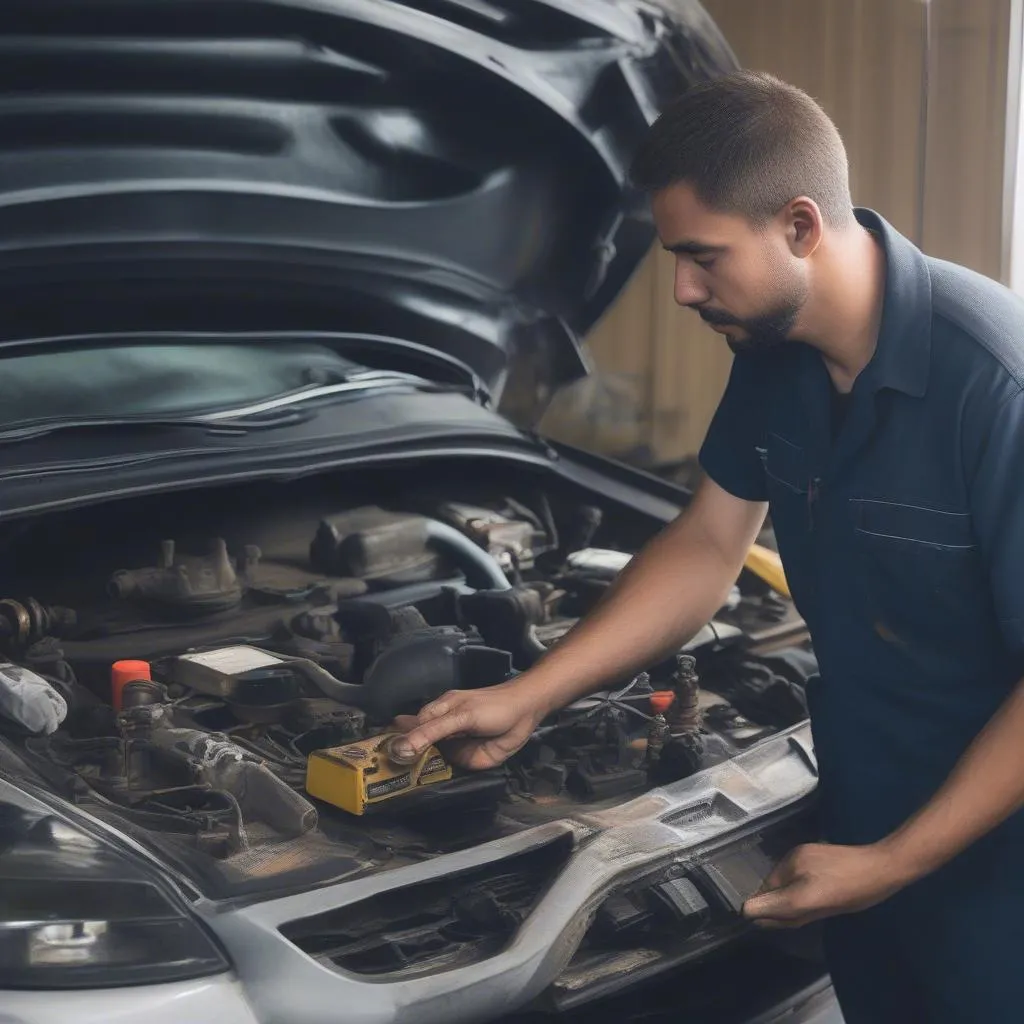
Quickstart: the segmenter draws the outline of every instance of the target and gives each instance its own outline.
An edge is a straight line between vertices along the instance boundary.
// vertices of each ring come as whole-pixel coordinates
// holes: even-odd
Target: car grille
[[[284,937],[310,956],[354,975],[375,976],[443,971],[477,962],[498,953],[507,943],[570,856],[573,838],[568,834],[540,847],[482,867],[431,881],[389,890],[328,913],[286,924],[280,930]]]

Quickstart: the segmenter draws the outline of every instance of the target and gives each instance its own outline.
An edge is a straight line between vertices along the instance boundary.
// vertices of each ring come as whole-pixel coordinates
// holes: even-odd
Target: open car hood
[[[537,402],[586,371],[577,340],[617,295],[654,240],[646,202],[625,185],[630,156],[663,104],[690,84],[736,65],[726,44],[696,0],[98,0],[91,2],[6,0],[0,13],[0,296],[5,312],[0,339],[121,331],[341,330],[403,339],[459,359],[494,391]]]

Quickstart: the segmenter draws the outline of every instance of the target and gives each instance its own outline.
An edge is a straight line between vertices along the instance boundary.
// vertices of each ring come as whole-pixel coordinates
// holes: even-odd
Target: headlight
[[[40,989],[110,987],[184,980],[221,972],[229,967],[224,955],[173,892],[134,861],[73,826],[30,797],[0,781],[0,988]]]

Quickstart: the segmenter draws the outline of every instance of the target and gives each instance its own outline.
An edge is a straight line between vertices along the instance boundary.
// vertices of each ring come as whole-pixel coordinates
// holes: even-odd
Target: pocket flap
[[[928,545],[939,548],[967,550],[976,546],[969,513],[947,511],[915,505],[868,499],[850,499],[854,527],[861,534]]]

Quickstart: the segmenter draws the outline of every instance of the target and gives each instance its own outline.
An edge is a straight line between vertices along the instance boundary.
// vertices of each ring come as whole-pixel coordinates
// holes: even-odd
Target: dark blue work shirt
[[[767,502],[796,606],[810,627],[821,670],[808,691],[827,839],[842,843],[872,843],[900,825],[933,795],[1024,673],[1024,303],[997,283],[959,267],[927,257],[874,212],[857,210],[858,220],[878,235],[887,255],[886,291],[877,351],[857,380],[838,433],[833,437],[831,382],[819,353],[806,345],[736,357],[728,386],[701,452],[702,467],[720,486],[742,499]]]

